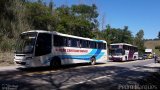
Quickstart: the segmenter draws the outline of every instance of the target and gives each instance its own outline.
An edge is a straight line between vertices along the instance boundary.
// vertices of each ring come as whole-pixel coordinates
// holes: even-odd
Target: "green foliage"
[[[160,51],[160,46],[155,46],[155,49],[159,49]]]
[[[13,50],[13,47],[15,43],[15,40],[14,39],[10,39],[6,37],[3,37],[3,38],[0,44],[0,49],[1,47],[0,52],[3,51],[3,52]]]
[[[115,43],[126,43],[133,44],[137,46],[140,54],[143,54],[145,49],[144,45],[144,41],[143,36],[144,36],[144,32],[145,31],[141,30],[137,33],[135,37],[134,38],[130,30],[128,30],[128,26],[124,26],[124,29],[116,28],[111,28],[111,26],[109,25],[107,25],[105,30],[97,32],[97,35],[99,39],[103,39],[107,41],[108,44]]]
[[[144,45],[144,41],[143,37],[144,35],[144,31],[142,30],[140,30],[136,35],[134,39],[134,45],[138,46],[138,47],[140,54],[144,53],[145,48]]]
[[[55,18],[55,17],[51,15],[51,9],[47,7],[46,8],[43,4],[36,2],[32,2],[34,3],[27,3],[26,5],[27,9],[27,13],[28,21],[33,24],[31,25],[34,26],[30,29],[35,29],[48,30],[47,26],[48,27],[50,25],[53,27],[55,23],[54,24]]]
[[[92,38],[94,37],[94,35],[92,31],[96,28],[98,28],[97,21],[96,23],[97,19],[96,18],[98,17],[98,13],[97,13],[95,5],[90,6],[86,5],[74,5],[70,7],[66,6],[64,6],[64,5],[56,9],[57,14],[59,18],[59,23],[57,27],[57,31],[63,31],[63,33],[71,34],[73,35]],[[61,26],[61,29],[63,25],[65,29],[61,30],[59,30]]]
[[[86,5],[82,4],[78,5],[73,5],[71,8],[71,9],[73,13],[74,14],[80,18],[83,19],[87,19],[85,20],[93,21],[97,19],[94,19],[98,17],[98,12],[96,10],[97,8],[95,4],[94,4],[91,6]]]
[[[137,33],[135,37],[134,38],[130,30],[128,30],[128,26],[124,26],[124,29],[116,28],[111,28],[111,26],[109,25],[107,25],[105,30],[101,31],[98,33],[97,33],[100,39],[103,39],[107,41],[109,43],[107,44],[116,43],[126,43],[133,44],[137,46],[138,46],[139,52],[141,54],[143,53],[145,49],[144,45],[144,41],[143,38],[144,34],[143,30],[141,30]]]
[[[65,6],[64,5],[57,8],[54,8],[54,2],[51,0],[48,6],[41,0],[34,1],[30,0],[1,0],[0,5],[0,13],[1,11],[0,18],[0,29],[1,27],[0,34],[0,49],[4,51],[13,49],[13,45],[8,42],[8,41],[17,39],[20,33],[31,29],[45,30],[56,31],[63,33],[75,35],[85,37],[94,38],[95,36],[95,32],[92,32],[96,29],[98,29],[98,21],[97,19],[98,15],[97,8],[94,4],[90,6],[81,4],[82,5],[72,5],[71,7]]]
[[[4,51],[8,50],[12,50],[13,46],[12,45],[12,40],[14,41],[19,35],[21,32],[26,31],[30,29],[30,26],[27,21],[26,14],[26,7],[24,6],[24,2],[23,2],[20,0],[2,0],[4,1],[0,2],[0,7],[3,12],[1,12],[0,17],[0,29],[1,27],[0,34],[0,50]]]
[[[97,20],[98,14],[96,10],[97,9],[95,5],[90,6],[86,5],[74,5],[70,7],[64,5],[55,9],[53,8],[53,4],[52,0],[49,4],[49,6],[45,6],[41,3],[37,2],[27,3],[26,5],[28,13],[28,19],[31,24],[32,22],[32,26],[34,26],[30,29],[36,29],[51,30],[58,31],[62,33],[70,34],[85,37],[90,37],[90,38],[94,37],[94,34],[92,32],[93,29],[98,27],[97,22]]]
[[[117,28],[119,29],[115,28],[111,28],[110,25],[107,25],[106,29],[102,31],[101,32],[101,38],[107,41],[109,43],[107,44],[116,43],[128,43],[132,44],[133,43],[132,40],[133,42],[133,37],[132,33],[127,29],[129,28],[125,26],[124,29]]]
[[[120,42],[129,43],[129,44],[133,44],[133,38],[132,34],[130,30],[128,30],[128,26],[124,26],[124,29],[122,31],[120,37],[121,35],[121,39]]]
[[[15,42],[14,42],[18,37],[21,32],[26,31],[32,29],[55,31],[57,31],[63,33],[79,36],[91,38],[102,39],[107,40],[108,44],[115,43],[127,43],[134,44],[138,46],[140,50],[143,49],[143,34],[145,34],[141,31],[137,34],[135,38],[133,38],[133,36],[131,32],[126,25],[123,29],[117,28],[113,28],[112,29],[110,25],[107,25],[105,30],[100,31],[98,28],[99,23],[97,19],[98,15],[99,15],[95,4],[91,5],[84,5],[84,4],[68,6],[63,5],[59,7],[55,8],[54,6],[54,2],[52,0],[50,1],[48,6],[41,0],[34,1],[30,0],[1,0],[0,5],[0,13],[1,11],[0,18],[0,29],[1,27],[0,34],[0,49],[4,51],[9,50],[13,48]]]

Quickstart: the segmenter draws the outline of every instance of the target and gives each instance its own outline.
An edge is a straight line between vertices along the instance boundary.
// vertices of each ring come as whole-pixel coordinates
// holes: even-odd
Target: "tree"
[[[60,21],[57,26],[57,31],[63,31],[63,33],[71,34],[73,35],[85,37],[93,38],[95,32],[93,32],[94,30],[98,28],[98,23],[97,25],[98,21],[97,20],[98,14],[96,9],[97,9],[95,5],[89,6],[90,5],[86,5],[80,4],[82,5],[74,5],[70,7],[64,5],[56,9],[56,11]],[[62,28],[64,27],[66,29],[60,30],[58,29]]]
[[[28,13],[27,14],[29,22],[33,24],[31,25],[34,26],[30,29],[48,30],[54,29],[53,28],[55,25],[55,17],[51,14],[51,10],[50,8],[45,6],[41,3],[40,2],[41,0],[38,2],[40,3],[36,2],[31,2],[26,4],[27,9]]]
[[[100,37],[108,42],[108,44],[115,43],[128,43],[132,44],[133,42],[133,36],[131,32],[130,33],[130,29],[129,31],[127,26],[124,27],[124,29],[116,28],[111,28],[110,25],[107,25],[105,30],[102,31],[101,35],[98,36],[102,36]]]
[[[158,39],[160,39],[160,30],[158,33]]]
[[[102,36],[104,40],[106,40],[108,44],[111,44],[111,36],[110,32],[111,30],[111,26],[109,24],[106,26],[106,30],[102,31],[102,35],[100,36]]]
[[[144,47],[144,37],[143,39],[144,35],[144,31],[142,30],[141,30],[138,32],[137,33],[134,40],[134,45],[138,46],[139,53],[142,54],[143,53],[145,48]]]
[[[21,1],[21,0],[4,0],[0,2],[0,8],[2,12],[1,11],[0,18],[0,29],[1,27],[0,34],[0,49],[3,51],[10,50],[12,49],[15,42],[15,39],[18,38],[19,34],[24,31],[26,31],[30,29],[30,24],[28,22],[26,14],[26,7],[24,6],[25,0]]]
[[[49,6],[51,13],[52,16],[54,13],[54,4],[52,0],[49,2]]]
[[[121,42],[126,43],[132,44],[133,43],[132,40],[133,42],[133,37],[131,32],[132,31],[128,30],[128,26],[124,26],[124,28],[121,33],[121,37],[120,35],[121,39]]]
[[[1,27],[0,34],[0,49],[5,48],[3,47],[8,48],[7,46],[9,45],[12,46],[10,40],[15,41],[16,38],[18,38],[19,34],[24,31],[31,30],[29,29],[52,30],[58,31],[60,32],[70,34],[84,37],[88,37],[93,38],[94,36],[93,30],[98,29],[98,22],[97,18],[98,16],[97,7],[94,5],[88,6],[90,5],[73,5],[70,7],[66,6],[62,6],[56,9],[56,7],[54,10],[54,4],[52,0],[50,2],[48,6],[44,4],[43,0],[38,0],[33,2],[32,0],[1,0],[0,5],[0,29]]]

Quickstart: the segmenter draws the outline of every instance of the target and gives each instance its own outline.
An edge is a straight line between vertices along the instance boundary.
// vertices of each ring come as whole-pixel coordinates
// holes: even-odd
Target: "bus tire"
[[[127,61],[127,56],[125,56],[125,61]]]
[[[95,65],[96,63],[96,58],[95,57],[91,57],[90,60],[91,65]]]
[[[134,60],[136,60],[136,56],[134,56]]]
[[[56,68],[56,69],[60,67],[61,65],[61,61],[59,57],[55,57],[51,60],[50,65],[51,68]]]

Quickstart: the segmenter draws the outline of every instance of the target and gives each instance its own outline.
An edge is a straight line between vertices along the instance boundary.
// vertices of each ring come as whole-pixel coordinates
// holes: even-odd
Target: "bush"
[[[15,40],[7,38],[4,38],[0,43],[0,51],[4,52],[8,51],[12,51],[14,48]]]
[[[160,46],[155,46],[155,49],[160,49]]]

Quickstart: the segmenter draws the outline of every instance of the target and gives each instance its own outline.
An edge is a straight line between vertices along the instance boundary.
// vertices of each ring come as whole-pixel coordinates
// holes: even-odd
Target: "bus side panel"
[[[106,50],[93,49],[81,48],[65,47],[57,47],[53,49],[54,53],[53,52],[54,56],[57,56],[61,58],[62,65],[63,64],[68,64],[77,63],[81,63],[90,62],[90,58],[93,56],[97,57],[96,58],[96,62],[106,62],[107,58],[107,57],[106,53],[107,54]]]

